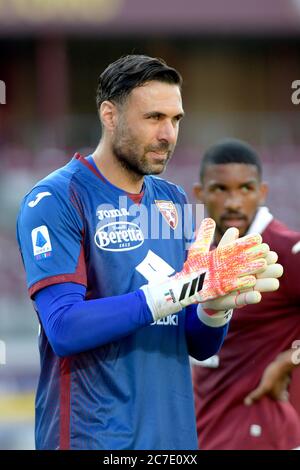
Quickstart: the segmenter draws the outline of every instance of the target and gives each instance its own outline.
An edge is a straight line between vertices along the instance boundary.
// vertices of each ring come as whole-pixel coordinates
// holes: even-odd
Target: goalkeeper
[[[102,138],[94,153],[84,157],[77,154],[65,167],[59,169],[39,182],[24,199],[18,218],[18,240],[27,276],[28,288],[41,325],[40,343],[41,371],[36,400],[36,448],[41,449],[197,449],[197,441],[189,358],[189,354],[199,359],[207,358],[219,350],[225,335],[233,306],[260,302],[261,292],[275,290],[282,270],[266,244],[262,244],[260,235],[253,235],[239,239],[237,230],[227,232],[217,249],[209,251],[215,225],[211,219],[204,220],[187,257],[183,211],[187,199],[180,187],[149,175],[162,173],[174,149],[183,112],[181,97],[181,78],[178,72],[160,60],[144,56],[132,55],[115,61],[100,75],[97,102],[102,128]],[[148,237],[158,225],[159,237]],[[168,227],[169,237],[163,236]]]

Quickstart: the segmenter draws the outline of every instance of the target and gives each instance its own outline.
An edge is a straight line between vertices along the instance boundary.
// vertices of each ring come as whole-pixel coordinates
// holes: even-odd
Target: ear
[[[199,183],[194,183],[193,188],[193,194],[196,200],[203,202],[203,188],[201,184]]]
[[[110,101],[106,100],[101,103],[99,111],[100,118],[103,125],[108,131],[113,132],[116,126],[117,120],[117,109],[115,105]]]
[[[264,204],[267,197],[269,191],[269,187],[267,183],[266,182],[262,182],[260,186],[260,203],[261,205]]]

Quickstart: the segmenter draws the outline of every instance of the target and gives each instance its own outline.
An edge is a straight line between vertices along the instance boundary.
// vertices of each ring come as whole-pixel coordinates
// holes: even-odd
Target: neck
[[[141,190],[143,185],[144,177],[133,173],[124,168],[112,152],[110,147],[103,138],[99,143],[97,147],[92,155],[94,159],[95,163],[97,167],[106,179],[111,183],[121,189],[129,193],[138,194]]]

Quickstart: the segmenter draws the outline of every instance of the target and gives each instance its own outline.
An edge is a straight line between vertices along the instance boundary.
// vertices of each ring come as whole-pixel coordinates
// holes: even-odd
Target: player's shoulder
[[[76,174],[76,161],[73,159],[64,166],[54,171],[36,183],[27,193],[23,198],[20,204],[17,220],[17,225],[35,225],[46,216],[48,220],[56,221],[58,214],[65,214],[65,218],[69,216],[74,218],[74,212],[76,221],[78,217],[78,205],[75,191],[72,187],[73,176]]]
[[[180,186],[163,178],[151,175],[146,177],[146,182],[151,185],[155,192],[162,195],[162,197],[168,197],[176,202],[183,203],[187,201],[187,196],[183,188]]]
[[[63,201],[67,201],[70,189],[70,185],[73,177],[76,172],[76,168],[75,168],[72,160],[64,166],[55,170],[37,182],[35,184],[26,194],[23,199],[23,204],[26,203],[31,208],[36,206],[44,198],[52,196],[57,197]],[[51,201],[51,198],[48,199]]]
[[[279,253],[289,253],[293,254],[300,253],[300,232],[295,231],[291,229],[286,225],[282,222],[277,219],[273,219],[267,227],[263,233],[263,240],[269,243],[270,247]]]

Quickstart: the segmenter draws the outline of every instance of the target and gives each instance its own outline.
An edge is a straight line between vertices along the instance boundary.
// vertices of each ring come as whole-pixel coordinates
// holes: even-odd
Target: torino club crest
[[[172,201],[156,200],[155,199],[155,203],[165,220],[173,230],[175,230],[177,226],[178,222],[178,215],[177,210],[173,202]]]

